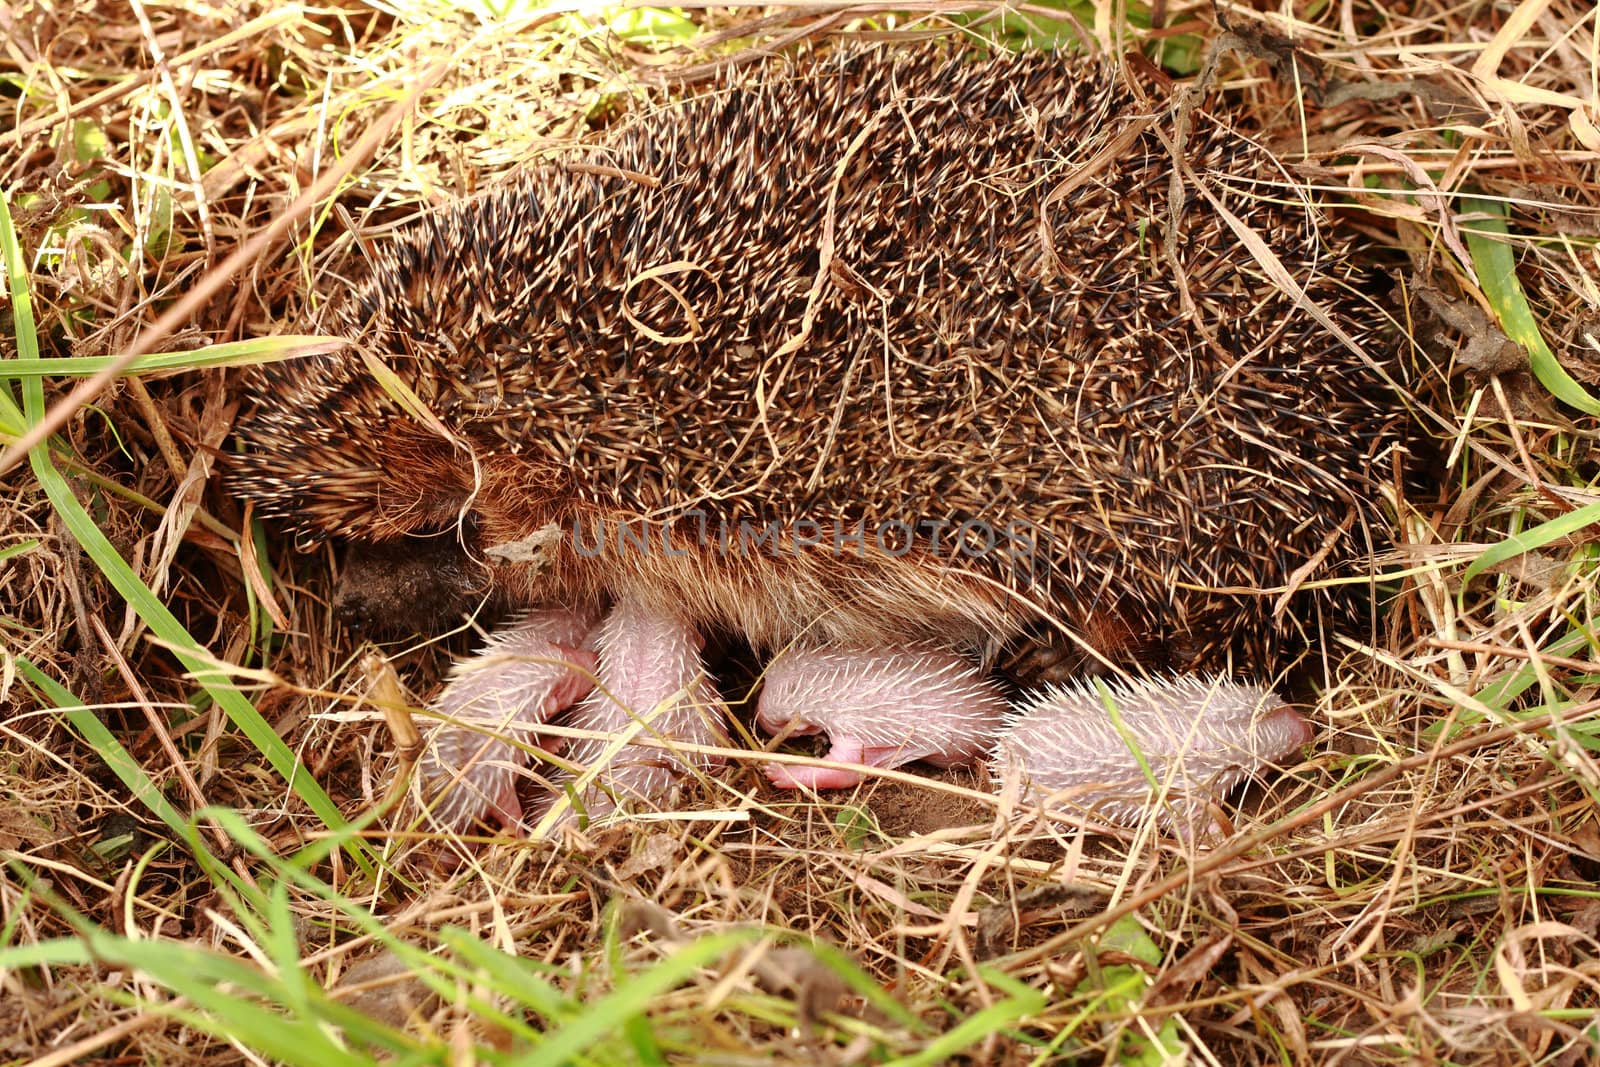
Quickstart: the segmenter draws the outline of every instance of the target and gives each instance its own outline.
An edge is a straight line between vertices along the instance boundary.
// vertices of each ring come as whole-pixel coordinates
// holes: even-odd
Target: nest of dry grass
[[[543,1062],[1016,1062],[1187,1057],[1205,1062],[1587,1062],[1600,1035],[1600,837],[1594,821],[1596,676],[1592,385],[1600,375],[1600,145],[1595,12],[1569,0],[1529,0],[1501,7],[1349,2],[1291,18],[1234,6],[1168,8],[1157,31],[1117,21],[1110,9],[924,4],[895,14],[858,5],[569,13],[394,7],[25,2],[0,12],[0,174],[45,358],[175,352],[164,369],[128,377],[95,363],[32,376],[26,316],[0,309],[6,371],[0,509],[0,1025],[7,1061],[47,1063],[114,1054],[167,1063],[541,1057]],[[1404,501],[1389,567],[1400,595],[1378,642],[1331,646],[1316,718],[1324,734],[1304,762],[1247,802],[1236,837],[1198,848],[1144,833],[1087,837],[1064,823],[1018,831],[972,779],[891,778],[850,797],[771,803],[749,768],[680,802],[680,814],[536,847],[494,846],[449,878],[382,863],[408,842],[387,832],[337,828],[380,807],[391,738],[369,700],[373,681],[328,612],[330,560],[266,538],[211,477],[237,409],[235,363],[275,352],[206,347],[281,334],[366,234],[486,184],[627,109],[641,84],[660,88],[816,35],[960,26],[1035,41],[1074,26],[1104,49],[1145,48],[1186,74],[1206,41],[1228,40],[1217,72],[1231,105],[1308,158],[1307,185],[1390,256],[1419,357],[1448,367],[1415,415],[1438,441],[1438,493]],[[391,649],[390,665],[422,697],[438,682],[439,648]],[[50,433],[49,462],[16,458]]]

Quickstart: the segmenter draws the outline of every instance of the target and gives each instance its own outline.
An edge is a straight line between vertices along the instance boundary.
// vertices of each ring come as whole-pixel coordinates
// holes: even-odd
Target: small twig
[[[1429,647],[1495,656],[1506,656],[1527,660],[1537,660],[1550,665],[1588,673],[1600,672],[1600,661],[1584,660],[1547,654],[1536,649],[1491,644],[1484,642],[1458,640],[1435,636],[1424,639],[1424,644]]]

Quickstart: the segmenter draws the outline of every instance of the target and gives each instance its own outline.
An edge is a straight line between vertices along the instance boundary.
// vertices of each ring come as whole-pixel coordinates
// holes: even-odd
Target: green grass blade
[[[1574,535],[1600,520],[1600,503],[1593,503],[1579,508],[1534,527],[1508,536],[1502,541],[1490,547],[1473,559],[1461,575],[1464,584],[1493,566],[1557,540]]]
[[[979,968],[984,980],[994,987],[1012,990],[1009,996],[963,1018],[954,1026],[931,1041],[917,1054],[896,1061],[899,1067],[913,1067],[946,1063],[991,1035],[1043,1011],[1047,1004],[1045,995],[1033,989],[1011,981],[996,969]]]
[[[37,538],[28,538],[20,542],[0,549],[0,564],[18,556],[24,555],[39,547],[41,541]]]
[[[18,657],[17,662],[24,679],[55,707],[63,712],[71,725],[95,751],[132,794],[173,830],[181,839],[188,834],[189,823],[172,805],[143,768],[106,727],[95,713],[67,689],[52,679],[26,658]]]
[[[630,977],[610,993],[586,1005],[581,1013],[568,1020],[527,1056],[514,1062],[539,1065],[563,1063],[578,1055],[606,1036],[620,1031],[626,1021],[645,1014],[655,999],[686,981],[693,974],[761,936],[760,930],[749,929],[703,937],[680,947],[640,974]]]
[[[353,1053],[335,1040],[317,1014],[283,1011],[288,983],[298,980],[272,975],[238,959],[178,942],[151,940],[134,941],[99,930],[86,935],[97,960],[135,968],[193,1004],[196,1011],[157,1003],[146,1008],[172,1015],[201,1030],[232,1041],[275,1062],[311,1065],[371,1065],[371,1058]]]
[[[1466,197],[1461,204],[1464,214],[1482,216],[1462,222],[1470,255],[1481,286],[1506,336],[1526,348],[1534,375],[1552,395],[1572,407],[1591,415],[1600,414],[1600,403],[1575,380],[1558,361],[1544,340],[1516,273],[1514,252],[1509,242],[1504,205],[1498,202]]]
[[[346,342],[340,339],[309,335],[282,335],[214,344],[190,351],[154,353],[138,357],[120,372],[125,376],[221,366],[239,366],[263,364],[330,352],[342,347]],[[115,357],[35,358],[27,361],[15,360],[0,361],[0,380],[51,377],[90,377],[111,364]]]

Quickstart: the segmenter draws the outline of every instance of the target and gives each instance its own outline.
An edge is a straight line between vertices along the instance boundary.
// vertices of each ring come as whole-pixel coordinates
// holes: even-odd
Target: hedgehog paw
[[[848,789],[860,784],[865,777],[861,772],[844,767],[815,765],[769,763],[763,768],[770,782],[779,789]],[[853,763],[871,766],[891,767],[899,765],[900,752],[866,748],[859,739],[847,736],[831,737],[832,745],[824,759],[836,763]]]
[[[773,786],[782,789],[803,789],[816,790],[853,788],[865,779],[860,772],[841,767],[833,767],[769,763],[762,769]]]

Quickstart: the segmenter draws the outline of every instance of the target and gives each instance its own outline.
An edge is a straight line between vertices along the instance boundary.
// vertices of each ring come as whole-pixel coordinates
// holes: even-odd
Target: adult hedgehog
[[[1099,653],[1217,668],[1243,648],[1246,672],[1267,676],[1320,606],[1346,607],[1334,594],[1296,594],[1292,611],[1274,610],[1281,591],[1364,570],[1403,413],[1383,371],[1355,353],[1382,317],[1358,296],[1351,267],[1272,155],[1217,117],[1197,110],[1179,137],[1172,107],[1146,105],[1106,64],[1051,54],[967,61],[928,48],[863,50],[779,63],[629,120],[573,166],[541,167],[477,198],[428,216],[380,252],[368,280],[316,323],[357,343],[341,354],[266,368],[254,380],[236,485],[302,536],[428,550],[426,569],[452,598],[490,590],[511,605],[612,609],[599,646],[603,688],[703,709],[674,719],[677,739],[712,740],[721,704],[698,675],[700,634],[731,633],[763,653],[822,651],[829,678],[786,670],[784,691],[848,695],[890,660],[909,691],[902,731],[969,709],[997,652],[1048,630],[1091,638]],[[1192,779],[1284,754],[1285,739],[1258,750],[1248,742],[1175,762]],[[625,709],[595,693],[578,716],[585,724],[635,729],[651,707]],[[1286,294],[1241,242],[1238,220],[1266,241],[1302,293]],[[1203,716],[1186,680],[1164,714],[1158,685],[1149,715]],[[1030,714],[1086,715],[1078,698],[1032,701]],[[881,745],[848,749],[862,762],[895,762]],[[365,357],[379,358],[405,387],[379,382]],[[438,548],[460,546],[468,564],[435,564]],[[659,794],[660,750],[639,756]],[[1174,152],[1181,165],[1181,203],[1173,203]]]

